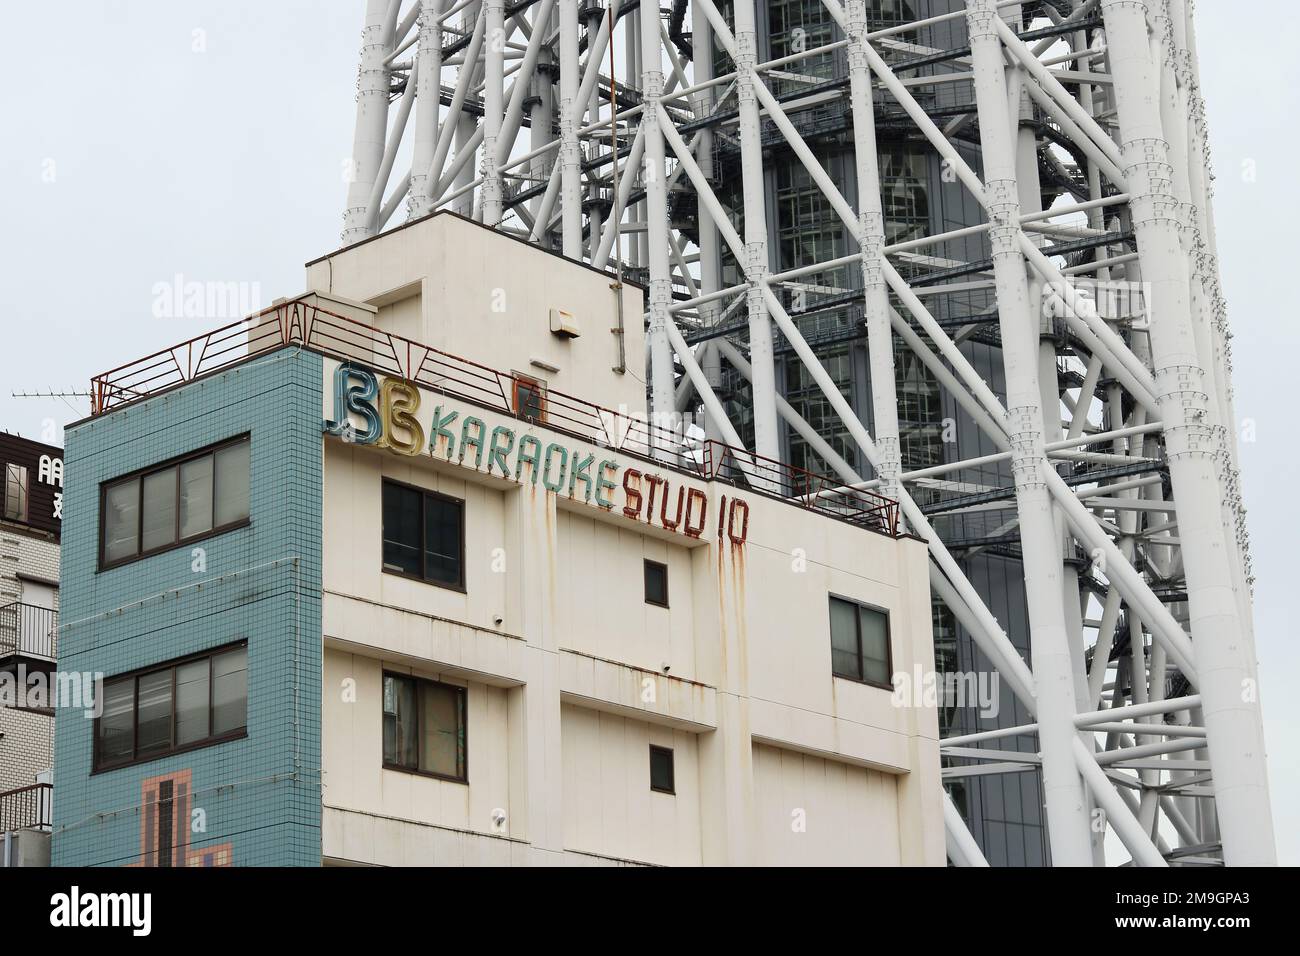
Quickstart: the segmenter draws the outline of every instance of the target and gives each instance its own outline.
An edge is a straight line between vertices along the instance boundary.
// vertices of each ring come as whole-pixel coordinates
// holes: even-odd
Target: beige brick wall
[[[37,773],[52,768],[54,718],[40,714],[0,707],[0,759],[0,793],[9,790],[35,783]]]
[[[52,768],[54,720],[51,716],[0,707],[0,792],[35,783],[37,773]],[[59,581],[59,545],[55,541],[18,531],[11,525],[0,523],[0,605],[23,601],[21,574],[51,582]]]

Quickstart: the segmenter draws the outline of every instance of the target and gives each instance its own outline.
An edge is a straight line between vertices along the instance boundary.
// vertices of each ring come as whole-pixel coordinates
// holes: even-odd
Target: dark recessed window
[[[96,720],[94,766],[98,770],[151,759],[199,746],[245,735],[247,718],[247,644],[241,644],[104,681],[102,715]]]
[[[674,754],[672,749],[651,745],[649,749],[650,765],[650,784],[653,791],[675,795]]]
[[[464,590],[464,502],[443,495],[385,480],[383,487],[383,570],[406,575],[438,585],[460,590]]]
[[[516,372],[512,372],[513,389],[512,404],[513,410],[519,417],[534,421],[546,421],[546,386],[545,381]]]
[[[665,564],[646,559],[644,562],[645,602],[664,607],[669,607],[668,582],[668,570]]]
[[[100,561],[101,569],[157,553],[245,524],[249,520],[250,440],[246,436],[102,485],[100,525]]]
[[[830,620],[832,651],[832,671],[835,676],[879,686],[890,686],[891,669],[890,658],[888,614],[882,610],[832,596],[830,600]]]
[[[466,688],[405,676],[385,673],[383,677],[383,764],[386,768],[430,775],[459,782],[466,782]]]

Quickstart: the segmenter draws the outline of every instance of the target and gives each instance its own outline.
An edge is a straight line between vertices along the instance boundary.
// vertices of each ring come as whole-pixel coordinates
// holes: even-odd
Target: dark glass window
[[[385,480],[383,487],[383,570],[406,574],[437,585],[458,589],[464,589],[464,502],[432,492]]]
[[[668,582],[668,570],[665,564],[646,559],[644,564],[645,602],[664,607],[669,607]]]
[[[190,747],[237,737],[245,734],[247,711],[247,645],[243,644],[107,680],[104,685],[102,715],[96,720],[94,765],[96,770],[155,758]]]
[[[249,516],[249,440],[246,436],[150,469],[143,473],[106,483],[102,487],[100,525],[100,566],[107,567],[156,553],[247,523]]]
[[[466,688],[411,677],[386,673],[383,677],[383,765],[387,768],[420,773],[460,782],[466,781]]]
[[[649,749],[650,763],[650,778],[651,790],[671,794],[675,794],[674,753],[672,749],[651,745]]]
[[[832,652],[832,671],[835,676],[880,686],[890,686],[891,670],[888,619],[887,613],[878,609],[832,596],[830,600],[830,621]]]
[[[5,466],[4,510],[4,518],[19,521],[26,521],[28,506],[28,472],[25,466],[7,462]]]

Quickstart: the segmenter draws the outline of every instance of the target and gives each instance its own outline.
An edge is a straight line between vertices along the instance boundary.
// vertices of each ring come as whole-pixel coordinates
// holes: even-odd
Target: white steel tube
[[[776,387],[772,329],[762,290],[769,268],[760,119],[756,96],[763,85],[751,70],[756,60],[755,0],[734,0],[733,7],[736,29],[733,57],[736,63],[743,194],[745,241],[744,269],[748,281],[747,304],[751,362],[754,378],[752,389],[755,452],[773,459],[780,457],[775,399]]]
[[[560,96],[558,107],[560,140],[560,202],[563,255],[572,259],[581,259],[582,210],[581,205],[581,159],[577,133],[580,108],[578,102],[579,74],[579,32],[578,0],[559,0]]]
[[[663,91],[664,79],[659,51],[660,42],[658,28],[659,9],[657,3],[642,3],[640,8],[643,70],[641,77],[642,95],[645,106],[641,126],[644,133],[646,206],[648,223],[649,281],[648,300],[649,326],[647,332],[650,367],[650,404],[653,421],[661,428],[675,428],[677,417],[674,400],[673,351],[669,338],[669,327],[673,321],[668,311],[672,296],[672,286],[669,243],[665,144],[659,125],[664,113],[659,101]],[[611,219],[622,214],[621,207],[611,211]],[[617,155],[610,159],[617,164]]]
[[[484,224],[494,227],[500,223],[503,213],[503,184],[499,166],[499,145],[503,129],[504,111],[504,71],[506,39],[504,15],[505,0],[484,0],[485,17],[484,62],[483,129],[481,166],[483,218]]]
[[[1225,862],[1231,865],[1274,865],[1276,860],[1261,717],[1256,695],[1242,692],[1257,684],[1249,635],[1240,618],[1228,556],[1231,552],[1220,516],[1212,436],[1206,433],[1210,409],[1206,390],[1212,387],[1201,364],[1190,317],[1187,264],[1179,243],[1178,224],[1168,212],[1174,206],[1167,146],[1159,106],[1159,78],[1147,39],[1146,4],[1137,0],[1102,0],[1101,7],[1106,25],[1126,176],[1133,199],[1130,205],[1145,281],[1151,290],[1150,340],[1172,484],[1176,500],[1192,631],[1196,638],[1199,682]]]
[[[858,193],[857,239],[861,256],[875,440],[880,457],[877,473],[884,493],[890,498],[899,498],[899,475],[902,470],[890,305],[882,269],[885,242],[870,68],[864,50],[868,25],[864,0],[848,0],[846,13],[849,39],[848,57]]]
[[[1006,381],[1009,431],[1013,454],[1012,465],[1024,563],[1048,827],[1053,860],[1060,865],[1084,866],[1092,863],[1087,800],[1071,751],[1077,736],[1072,721],[1075,712],[1074,669],[1064,610],[1061,554],[1049,492],[1041,477],[1041,465],[1046,459],[1038,368],[1038,320],[1030,303],[1024,261],[1017,246],[1020,213],[1015,146],[1011,133],[1003,49],[995,24],[1001,21],[992,0],[967,0],[967,21],[972,57],[989,216],[994,225],[990,233]]]
[[[442,33],[438,18],[440,0],[421,0],[415,72],[416,94],[415,125],[408,207],[409,219],[418,218],[428,213],[432,205],[426,190],[426,181],[429,177],[439,135],[441,66],[442,62]]]
[[[386,137],[390,70],[385,64],[392,31],[395,27],[399,0],[367,0],[360,61],[355,125],[352,152],[348,168],[349,184],[342,239],[344,246],[368,237],[369,201],[383,157]]]

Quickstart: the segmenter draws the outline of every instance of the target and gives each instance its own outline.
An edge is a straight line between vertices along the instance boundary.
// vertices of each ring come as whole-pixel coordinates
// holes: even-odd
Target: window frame
[[[467,531],[466,524],[466,501],[447,494],[384,476],[381,487],[380,520],[381,572],[461,593],[467,593],[466,562]],[[385,562],[383,552],[385,537],[383,518],[383,485],[390,485],[421,494],[419,526],[420,538],[421,573],[417,575]],[[459,574],[458,583],[452,584],[427,577],[427,557],[425,543],[426,518],[425,497],[433,497],[459,506],[461,519],[460,524]]]
[[[643,575],[644,603],[655,607],[670,608],[670,597],[668,567],[667,563],[645,558],[643,562]],[[649,593],[649,574],[652,566],[661,569],[663,574],[663,586],[664,600],[660,602],[652,599]]]
[[[652,792],[660,793],[676,796],[675,783],[675,757],[673,748],[650,744],[649,751],[650,788]],[[653,769],[654,765],[654,757],[656,753],[667,754],[670,780],[667,789],[655,785]]]
[[[103,715],[94,719],[92,731],[92,758],[90,776],[127,767],[139,765],[170,756],[246,738],[248,734],[248,683],[246,678],[244,723],[242,727],[216,736],[211,734],[214,710],[212,670],[212,660],[225,653],[243,648],[246,654],[245,675],[250,670],[250,663],[247,656],[249,640],[244,639],[168,661],[149,665],[105,678],[103,684],[105,689],[111,684],[130,679],[132,683],[132,728],[131,757],[104,764],[100,751],[100,727]],[[206,659],[209,663],[208,694],[208,720],[209,736],[183,745],[176,745],[177,708],[176,704],[177,670],[183,665]],[[165,671],[171,671],[171,715],[168,748],[142,756],[138,755],[139,737],[139,680]]]
[[[545,423],[548,418],[548,386],[546,380],[516,371],[511,371],[511,408],[516,418],[535,423]],[[521,387],[537,396],[539,413],[535,415],[529,414],[526,408],[521,407],[520,396]]]
[[[831,639],[831,671],[832,677],[871,687],[892,691],[893,687],[892,682],[879,682],[866,678],[865,659],[863,649],[861,619],[860,610],[865,609],[879,613],[884,616],[885,626],[886,670],[891,679],[893,674],[893,658],[891,617],[889,609],[847,596],[830,592],[828,596],[828,635]],[[832,600],[838,600],[855,607],[858,612],[854,614],[857,657],[863,677],[859,678],[836,673],[834,669],[834,653],[833,634],[829,629],[834,626],[831,614]]]
[[[251,479],[252,457],[251,433],[245,433],[170,459],[100,482],[97,556],[99,573],[251,525]],[[249,513],[241,519],[221,525],[215,524],[217,493],[217,473],[215,457],[220,451],[245,441],[249,442]],[[180,537],[181,510],[180,503],[181,492],[180,479],[182,466],[207,456],[213,456],[211,491],[213,527],[186,537]],[[105,560],[105,528],[107,496],[110,488],[135,480],[137,484],[136,509],[136,553],[110,561]],[[174,538],[171,542],[145,550],[142,546],[144,534],[144,486],[146,478],[170,469],[175,469],[173,522]]]
[[[405,773],[448,782],[468,785],[468,686],[453,684],[412,674],[383,669],[381,673],[380,716],[380,744],[382,769]],[[422,728],[422,696],[419,691],[422,684],[452,689],[457,693],[460,736],[462,742],[461,765],[463,776],[459,777],[421,769],[420,765],[422,753],[423,737],[421,733],[416,733],[416,758],[414,767],[388,762],[383,752],[383,722],[385,716],[383,706],[383,684],[390,678],[409,681],[415,684],[416,715],[415,720],[417,728]]]

